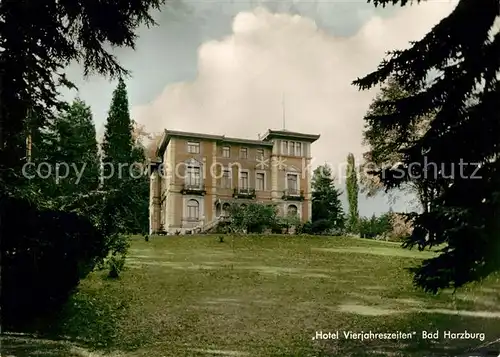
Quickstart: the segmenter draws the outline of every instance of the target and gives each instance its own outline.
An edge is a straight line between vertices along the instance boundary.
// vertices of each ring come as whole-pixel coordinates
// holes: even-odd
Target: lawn
[[[65,322],[58,332],[71,337],[78,336],[86,347],[133,357],[194,356],[424,356],[446,356],[500,338],[500,280],[497,276],[454,293],[447,291],[437,296],[429,296],[413,288],[410,275],[405,269],[434,253],[403,250],[398,244],[350,238],[330,237],[235,237],[225,236],[225,242],[220,243],[217,236],[154,237],[148,242],[133,238],[126,270],[119,281],[105,280],[103,271],[94,273],[82,282],[79,290],[63,314]],[[343,330],[356,332],[415,332],[411,339],[389,340],[352,340],[342,338]],[[485,340],[421,339],[421,331],[485,332]],[[340,340],[313,339],[317,331],[330,332],[339,331]]]

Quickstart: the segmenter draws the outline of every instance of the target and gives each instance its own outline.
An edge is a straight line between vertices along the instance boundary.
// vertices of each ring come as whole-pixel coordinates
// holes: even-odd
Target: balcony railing
[[[254,188],[245,188],[237,187],[239,188],[234,188],[233,193],[233,198],[247,198],[251,199],[256,197],[256,192]]]
[[[305,197],[304,196],[304,192],[303,190],[291,189],[287,189],[283,191],[283,194],[282,199],[286,200],[297,201],[303,201]]]
[[[206,192],[205,185],[200,183],[201,182],[187,182],[183,184],[183,188],[181,189],[181,193],[184,194],[193,194],[204,195]]]

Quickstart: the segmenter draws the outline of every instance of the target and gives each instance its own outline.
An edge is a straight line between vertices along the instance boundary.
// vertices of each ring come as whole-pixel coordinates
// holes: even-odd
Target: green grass
[[[105,272],[95,272],[85,280],[63,314],[65,322],[59,329],[60,333],[81,338],[90,348],[118,352],[134,357],[195,356],[411,356],[440,355],[481,345],[482,341],[421,340],[421,330],[443,330],[485,332],[487,341],[500,337],[500,280],[494,277],[453,294],[447,291],[437,296],[429,296],[413,288],[410,275],[405,269],[435,253],[402,250],[397,244],[349,238],[301,237],[235,237],[225,237],[225,243],[219,243],[217,236],[177,237],[154,237],[148,242],[138,239],[133,240],[126,269],[118,281],[104,280]],[[329,331],[418,332],[412,340],[377,341],[341,340],[312,340],[315,331]]]

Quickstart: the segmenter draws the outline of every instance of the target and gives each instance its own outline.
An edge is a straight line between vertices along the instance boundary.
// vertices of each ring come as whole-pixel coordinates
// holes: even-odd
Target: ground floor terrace
[[[270,197],[259,197],[252,190],[244,191],[240,190],[225,194],[204,194],[188,192],[172,192],[166,194],[164,200],[154,208],[150,215],[150,235],[161,231],[170,234],[183,234],[188,232],[204,230],[211,227],[221,219],[229,218],[232,205],[244,207],[254,203],[273,206],[277,212],[278,216],[296,216],[299,222],[306,223],[311,217],[311,202],[299,194],[295,196],[281,197],[274,199]]]

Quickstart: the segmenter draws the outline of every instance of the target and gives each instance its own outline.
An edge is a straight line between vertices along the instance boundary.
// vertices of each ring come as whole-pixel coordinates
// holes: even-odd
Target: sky
[[[358,160],[366,149],[362,145],[363,117],[378,90],[360,91],[352,85],[352,81],[375,70],[387,51],[406,48],[411,41],[419,40],[436,24],[453,10],[456,1],[436,0],[402,8],[398,7],[377,8],[363,1],[237,1],[176,1],[167,3],[161,11],[153,14],[159,26],[139,29],[136,50],[118,48],[115,52],[120,62],[133,74],[126,80],[132,117],[150,132],[159,132],[165,129],[200,132],[255,139],[269,129],[282,129],[322,135],[312,147],[314,165],[328,163],[333,167],[338,188],[345,191],[344,171],[347,154],[352,152]],[[92,107],[98,135],[102,135],[109,105],[116,83],[101,77],[83,78],[81,68],[76,63],[68,69],[68,74],[80,91],[64,94],[69,100],[77,95]],[[407,196],[390,203],[384,195],[369,200],[361,195],[359,207],[361,215],[380,214],[391,207],[396,211],[407,211],[414,208]]]

